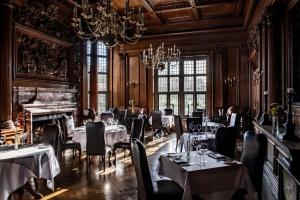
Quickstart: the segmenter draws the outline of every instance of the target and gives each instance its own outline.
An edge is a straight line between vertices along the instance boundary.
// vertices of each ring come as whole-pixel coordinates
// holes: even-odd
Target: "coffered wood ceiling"
[[[168,33],[177,33],[198,31],[209,30],[237,28],[247,28],[248,24],[258,0],[129,0],[130,7],[134,8],[136,13],[138,8],[141,6],[145,14],[145,22],[147,29],[145,35],[156,35]],[[54,0],[46,1],[42,0],[47,4],[54,3],[59,6],[66,17],[71,19],[73,6],[75,2],[81,4],[81,0]],[[123,13],[125,6],[125,0],[111,0],[114,8]],[[93,3],[99,2],[104,2],[107,0],[89,0]],[[21,2],[25,0],[16,0],[16,2]]]
[[[230,28],[245,27],[247,22],[248,15],[252,12],[255,0],[130,0],[130,7],[136,7],[142,6],[145,12],[145,23],[147,26],[147,30],[146,34],[152,35],[155,34],[168,33],[189,32],[193,31],[217,29]],[[112,0],[115,8],[119,10],[124,10],[124,0]]]

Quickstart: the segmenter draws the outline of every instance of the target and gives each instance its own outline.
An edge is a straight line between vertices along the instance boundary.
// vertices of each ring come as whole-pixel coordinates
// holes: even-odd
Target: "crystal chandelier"
[[[79,5],[77,4],[74,6],[72,22],[71,25],[72,25],[77,36],[83,39],[95,41],[100,39],[107,47],[112,47],[118,44],[122,44],[133,43],[137,42],[143,35],[143,33],[146,29],[144,23],[144,13],[141,12],[141,6],[136,13],[133,7],[131,11],[129,11],[129,0],[125,0],[125,11],[122,15],[112,8],[112,4],[111,0],[106,0],[106,4],[98,2],[96,7],[89,4],[88,0],[82,0],[81,8],[81,12],[79,15],[78,11]],[[138,13],[138,19],[134,16]]]
[[[162,70],[165,69],[165,65],[166,63],[175,62],[180,60],[180,55],[181,53],[179,49],[176,49],[176,48],[175,44],[173,48],[168,48],[166,52],[164,48],[164,43],[161,44],[156,50],[155,52],[153,51],[152,44],[150,44],[150,48],[147,48],[149,49],[143,51],[143,57],[142,59],[145,66],[146,67],[152,69],[158,70]]]

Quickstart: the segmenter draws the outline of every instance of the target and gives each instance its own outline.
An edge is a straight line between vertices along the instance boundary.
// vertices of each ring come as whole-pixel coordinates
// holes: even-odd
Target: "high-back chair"
[[[140,118],[144,119],[143,120],[143,124],[140,138],[140,141],[144,142],[145,138],[145,128],[148,121],[147,116],[146,114],[141,114],[137,117]]]
[[[175,151],[177,150],[178,142],[180,142],[180,151],[182,151],[183,143],[181,143],[181,137],[183,134],[183,130],[181,117],[178,115],[174,115],[174,119],[176,134],[176,144]]]
[[[173,115],[173,109],[171,108],[165,108],[164,111],[165,115]]]
[[[61,155],[65,150],[72,149],[73,151],[73,158],[75,158],[75,151],[78,151],[79,153],[79,159],[80,161],[81,153],[81,145],[79,142],[75,142],[72,140],[71,140],[73,132],[75,129],[74,124],[73,117],[67,116],[63,116],[62,121],[62,125],[63,129],[61,132],[60,140],[61,146],[61,151],[59,156],[61,160]]]
[[[152,122],[151,126],[153,131],[153,136],[154,136],[158,134],[160,134],[163,129],[162,120],[162,115],[161,111],[153,111],[151,112]]]
[[[244,136],[243,151],[241,157],[241,162],[247,166],[249,174],[255,189],[258,194],[258,198],[261,199],[262,189],[263,168],[266,156],[267,148],[267,137],[263,134],[257,134],[257,135],[249,131],[244,134]]]
[[[119,108],[113,108],[112,111],[114,120],[118,120],[119,122],[120,118],[120,113],[118,109]]]
[[[202,119],[203,112],[201,111],[193,111],[192,113],[192,117],[201,117]]]
[[[133,139],[131,143],[131,154],[136,174],[138,188],[138,192],[139,200],[168,200],[166,199],[173,200],[181,200],[183,195],[183,189],[174,182],[169,180],[161,180],[154,182],[152,182],[151,176],[148,164],[146,153],[143,145],[138,139]]]
[[[102,158],[102,162],[104,171],[105,171],[105,156],[108,152],[109,156],[109,163],[110,161],[110,148],[106,146],[105,141],[105,127],[104,122],[101,121],[97,122],[87,122],[86,127],[86,136],[87,140],[86,145],[86,151],[87,159],[86,157],[87,165],[87,174],[89,170],[90,158],[90,156],[98,155]]]
[[[115,152],[118,148],[120,148],[124,150],[124,156],[125,158],[126,149],[130,150],[130,142],[132,139],[136,139],[140,140],[142,132],[145,127],[144,126],[144,119],[142,118],[136,118],[138,119],[134,119],[132,123],[130,136],[129,140],[122,141],[118,142],[113,145],[113,154],[116,155]]]
[[[114,116],[112,112],[104,112],[100,114],[100,120],[105,121],[106,121],[111,118],[112,120],[114,117]]]
[[[234,159],[235,156],[236,142],[237,129],[233,127],[219,127],[217,130],[215,140],[216,148],[216,152],[217,152],[232,159]]]
[[[60,134],[60,130],[59,125],[55,124],[48,124],[43,127],[42,141],[43,143],[51,145],[53,148],[56,156],[58,156],[60,151],[60,144],[59,140]]]
[[[238,125],[239,121],[239,117],[238,113],[231,113],[230,117],[229,126],[232,127],[238,127],[239,123]]]

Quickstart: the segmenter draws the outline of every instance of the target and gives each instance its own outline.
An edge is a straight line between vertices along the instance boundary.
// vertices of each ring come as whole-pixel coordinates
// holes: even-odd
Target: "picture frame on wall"
[[[69,74],[71,62],[71,50],[72,44],[66,41],[64,41],[30,28],[16,23],[14,32],[15,36],[14,47],[14,74],[16,79],[20,78],[31,79],[51,80],[55,81],[64,82],[68,82],[69,80],[68,74]]]

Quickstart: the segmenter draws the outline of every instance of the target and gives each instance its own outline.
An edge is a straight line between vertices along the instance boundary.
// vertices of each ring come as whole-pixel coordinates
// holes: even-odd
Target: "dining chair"
[[[176,141],[175,152],[176,152],[178,145],[179,142],[180,144],[180,152],[182,152],[183,142],[182,143],[182,138],[181,138],[183,134],[183,130],[181,117],[178,115],[174,115],[174,119],[176,134]]]
[[[199,124],[202,128],[202,116],[200,117],[189,117],[186,119],[186,123],[187,131],[188,132],[190,133],[194,131],[192,127],[192,125],[197,126]]]
[[[103,169],[105,172],[105,157],[108,152],[108,161],[110,162],[111,151],[111,147],[106,146],[105,141],[105,126],[103,122],[101,121],[97,121],[99,122],[87,122],[86,127],[86,139],[87,137],[86,146],[86,156],[87,154],[86,163],[87,163],[86,170],[87,175],[89,172],[90,160],[90,156],[100,155],[98,156],[102,159]]]
[[[262,198],[262,185],[263,173],[264,163],[266,158],[267,148],[267,137],[263,134],[256,134],[252,132],[249,131],[244,134],[244,136],[243,151],[241,157],[241,161],[248,169],[249,175],[256,191],[258,195],[258,199],[261,200]]]
[[[120,121],[120,113],[118,109],[119,108],[113,108],[112,111],[114,120],[116,120]]]
[[[153,132],[153,136],[160,135],[161,131],[165,131],[165,127],[163,127],[162,120],[162,115],[161,111],[152,111],[150,115],[151,115],[152,119],[152,123],[151,125]]]
[[[144,119],[143,120],[143,125],[141,134],[140,139],[141,142],[144,142],[145,140],[145,129],[148,122],[148,119],[146,114],[141,114],[137,117],[140,118]]]
[[[100,120],[105,121],[106,121],[111,118],[112,120],[114,117],[114,116],[112,112],[102,112],[100,115]]]
[[[181,200],[183,195],[183,190],[178,184],[171,180],[160,180],[153,182],[151,176],[148,163],[146,153],[143,145],[138,139],[133,139],[131,142],[131,154],[133,162],[135,169],[137,181],[138,191],[139,200]]]
[[[232,159],[234,159],[235,156],[236,142],[237,129],[234,127],[219,127],[217,130],[215,138],[216,152],[217,152]]]
[[[192,113],[192,117],[201,117],[202,119],[203,112],[201,111],[193,111]]]
[[[66,136],[66,139],[72,139],[72,135],[75,129],[75,125],[74,121],[73,116],[65,115],[63,115],[61,120],[62,124],[61,123],[62,131],[63,131],[65,136]]]
[[[130,150],[130,142],[132,139],[136,139],[140,140],[141,139],[141,135],[144,128],[145,128],[144,123],[144,119],[142,118],[138,118],[133,120],[131,128],[130,136],[129,140],[123,141],[118,142],[113,145],[113,155],[115,155],[116,157],[115,151],[119,148],[123,149],[124,153],[124,157],[125,157],[126,149]]]
[[[60,129],[58,124],[48,124],[43,127],[43,132],[41,141],[46,144],[48,144],[52,146],[56,156],[58,156],[60,151],[60,139],[59,141],[60,133]]]
[[[229,126],[234,127],[238,127],[239,123],[238,125],[239,120],[239,116],[238,113],[231,113],[230,117]]]
[[[120,124],[124,125],[128,130],[128,111],[126,108],[124,112],[123,118],[119,118],[122,120],[120,120]]]
[[[61,161],[61,157],[65,150],[73,150],[73,158],[75,158],[76,152],[77,150],[79,154],[79,160],[80,160],[82,152],[81,151],[81,145],[79,142],[75,142],[73,141],[70,133],[74,131],[75,131],[74,125],[72,127],[70,120],[72,119],[73,123],[74,123],[73,118],[69,118],[67,116],[63,116],[62,120],[62,124],[63,130],[61,131],[60,138],[61,149],[59,153],[59,157]]]
[[[171,108],[165,108],[164,111],[165,115],[169,115],[167,116],[172,115],[173,115],[173,109]]]

